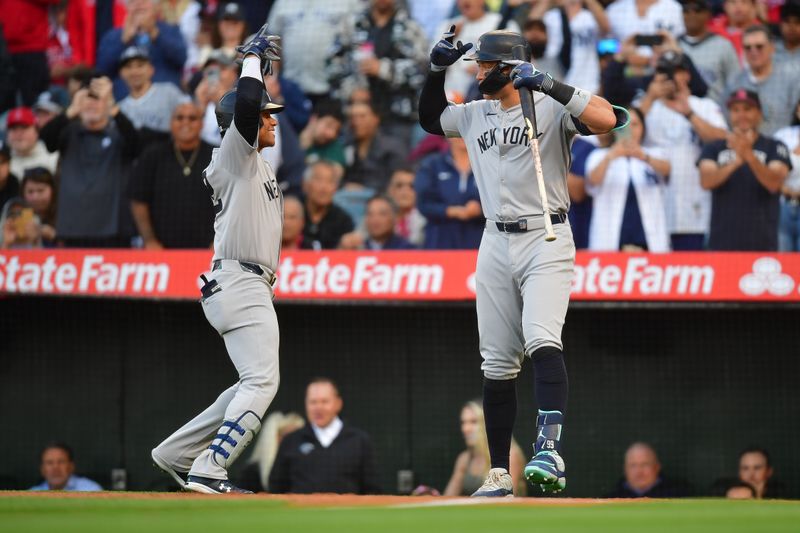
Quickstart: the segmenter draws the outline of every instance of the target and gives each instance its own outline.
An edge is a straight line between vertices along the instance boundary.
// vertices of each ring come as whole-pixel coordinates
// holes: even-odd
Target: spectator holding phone
[[[652,46],[657,43],[655,35],[663,31],[675,37],[682,35],[685,31],[680,4],[674,0],[616,0],[605,9],[610,23],[612,36],[622,42],[631,36],[638,35],[652,39],[640,39],[637,46]],[[650,55],[646,49],[642,49],[639,53],[645,57]]]
[[[203,66],[201,78],[194,91],[195,101],[204,111],[202,134],[202,140],[213,146],[219,146],[221,139],[215,113],[216,105],[223,95],[234,88],[239,76],[239,69],[234,60],[222,52],[216,51],[208,59]]]
[[[32,208],[25,203],[21,198],[17,197],[8,201],[0,213],[0,248],[4,249],[41,248],[41,236],[40,223]]]
[[[211,42],[199,49],[197,64],[202,65],[210,58],[212,53],[217,52],[225,55],[232,60],[237,56],[236,48],[242,44],[248,35],[248,29],[244,13],[240,5],[234,2],[220,2],[217,6],[216,22],[211,33]]]
[[[33,210],[35,215],[39,218],[42,243],[44,247],[54,247],[56,243],[56,234],[55,229],[56,223],[57,189],[53,174],[42,166],[26,170],[22,181],[21,190],[23,199]]]
[[[679,43],[682,50],[693,62],[709,87],[708,96],[718,103],[723,101],[726,88],[730,79],[742,69],[735,49],[729,40],[715,33],[710,32],[707,26],[711,17],[711,6],[708,0],[681,0],[683,17],[686,33],[679,38]]]
[[[593,208],[589,239],[589,249],[596,251],[638,251],[669,252],[669,240],[665,209],[665,184],[670,173],[670,163],[659,148],[641,146],[646,134],[644,118],[639,108],[630,108],[630,122],[628,126],[614,133],[614,142],[610,148],[600,148],[591,152],[586,162],[586,171],[588,178],[587,191],[593,198]]]
[[[703,250],[710,215],[710,194],[700,186],[700,177],[696,162],[701,150],[701,144],[725,138],[727,134],[727,124],[719,106],[709,98],[701,98],[690,94],[689,85],[691,75],[685,55],[669,50],[660,56],[656,66],[656,74],[640,104],[640,108],[646,116],[646,145],[660,148],[670,161],[670,178],[667,185],[666,194],[667,221],[673,250]]]

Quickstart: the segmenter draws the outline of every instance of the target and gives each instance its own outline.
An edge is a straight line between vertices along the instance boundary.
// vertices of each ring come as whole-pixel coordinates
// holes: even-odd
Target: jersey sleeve
[[[774,140],[771,143],[771,148],[767,154],[767,164],[776,161],[783,163],[791,170],[792,168],[790,153],[786,145],[782,142],[778,140]]]
[[[215,187],[225,180],[234,179],[249,179],[256,176],[255,160],[259,155],[255,146],[248,143],[236,128],[235,122],[233,120],[222,140],[219,148],[215,152],[211,162],[206,171],[206,178],[211,186]]]
[[[450,104],[445,108],[440,117],[440,124],[444,133],[448,137],[462,137],[460,127],[466,114],[466,105],[462,104]]]

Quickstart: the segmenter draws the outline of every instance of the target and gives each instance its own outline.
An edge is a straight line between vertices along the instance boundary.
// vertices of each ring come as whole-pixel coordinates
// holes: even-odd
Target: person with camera
[[[639,105],[645,116],[647,135],[643,144],[663,149],[671,164],[670,178],[666,190],[666,203],[667,221],[673,250],[702,250],[710,216],[710,194],[700,186],[699,170],[695,164],[702,148],[701,144],[725,138],[727,134],[725,118],[719,106],[711,98],[694,96],[690,93],[689,84],[692,75],[688,65],[688,56],[668,49],[656,62],[656,73]]]

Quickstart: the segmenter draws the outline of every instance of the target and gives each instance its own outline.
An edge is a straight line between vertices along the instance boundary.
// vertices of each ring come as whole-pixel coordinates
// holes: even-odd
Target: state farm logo
[[[791,293],[795,285],[795,283],[792,277],[782,272],[782,265],[778,259],[771,257],[763,257],[756,260],[753,264],[753,272],[745,275],[739,280],[739,287],[742,292],[749,296],[759,296],[766,293],[776,296],[785,296]]]

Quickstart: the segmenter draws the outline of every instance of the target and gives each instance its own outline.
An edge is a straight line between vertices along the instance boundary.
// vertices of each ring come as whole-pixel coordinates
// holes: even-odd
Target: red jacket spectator
[[[69,34],[69,39],[72,50],[72,61],[76,64],[82,64],[93,67],[95,63],[96,47],[99,39],[95,32],[96,24],[96,0],[70,0],[68,4],[66,27]],[[117,28],[123,25],[126,14],[126,10],[124,0],[114,0],[113,13],[113,27]]]
[[[57,3],[61,0],[0,0],[0,20],[10,53],[15,54],[29,52],[44,52],[48,46],[49,29],[48,6]]]

